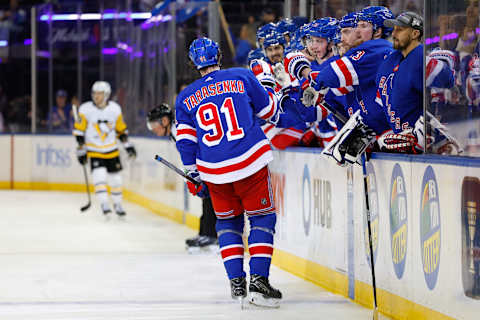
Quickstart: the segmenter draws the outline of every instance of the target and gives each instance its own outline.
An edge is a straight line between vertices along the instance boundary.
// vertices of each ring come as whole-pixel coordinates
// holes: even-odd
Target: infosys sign
[[[438,186],[433,168],[429,165],[425,171],[422,182],[422,189],[420,203],[420,242],[424,275],[426,283],[429,289],[433,290],[436,284],[438,276],[440,262],[441,236],[440,205],[439,201]]]

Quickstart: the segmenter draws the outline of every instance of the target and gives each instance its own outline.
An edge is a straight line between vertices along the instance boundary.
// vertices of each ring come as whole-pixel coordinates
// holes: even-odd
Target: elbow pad
[[[290,52],[287,56],[285,60],[285,69],[298,80],[302,79],[301,73],[305,68],[309,68],[311,66],[309,61],[305,56],[305,55],[300,52]]]

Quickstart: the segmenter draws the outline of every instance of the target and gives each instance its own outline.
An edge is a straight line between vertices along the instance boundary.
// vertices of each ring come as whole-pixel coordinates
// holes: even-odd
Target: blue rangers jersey
[[[331,88],[324,97],[324,101],[332,108],[343,115],[347,118],[350,116],[347,113],[347,97],[350,96],[350,101],[353,97],[353,94],[346,88]],[[332,62],[333,62],[341,58],[339,55],[334,55],[326,60],[321,65],[317,61],[313,61],[311,65],[312,73],[318,73]],[[334,117],[333,117],[336,128],[340,129],[343,127],[343,123]]]
[[[273,92],[265,90],[255,77],[251,71],[240,67],[212,72],[192,83],[179,94],[176,100],[177,141],[176,145],[184,165],[188,169],[193,170],[197,168],[203,181],[219,184],[237,181],[249,176],[261,169],[273,159],[270,145],[263,132],[255,121],[256,117],[267,120],[277,115],[277,103]]]
[[[380,61],[382,61],[392,52],[392,44],[383,38],[367,41],[356,47],[351,49],[341,58],[331,62],[322,69],[315,80],[314,88],[317,90],[324,88],[337,88],[334,93],[346,95],[353,91],[353,96],[347,96],[347,110],[350,116],[360,109],[364,123],[378,134],[390,129],[385,117],[383,111],[375,101],[376,95],[376,75]]]
[[[407,129],[412,129],[418,119],[423,113],[423,45],[419,45],[414,49],[404,58],[400,51],[394,51],[381,65],[378,71],[377,78],[377,103],[383,107],[384,112],[392,130],[397,133]],[[448,65],[435,59],[427,59],[427,68],[426,72],[427,80],[427,86],[444,87],[448,87],[453,85],[453,73]]]

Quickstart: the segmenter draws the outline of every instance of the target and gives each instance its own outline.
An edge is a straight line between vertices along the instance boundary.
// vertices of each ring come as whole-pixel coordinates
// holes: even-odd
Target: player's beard
[[[407,48],[410,44],[412,40],[410,34],[407,39],[401,40],[397,38],[394,38],[393,41],[393,46],[395,50],[397,50],[401,51]]]
[[[282,61],[282,56],[278,54],[277,55],[273,55],[271,59],[272,63],[276,64],[277,63]]]

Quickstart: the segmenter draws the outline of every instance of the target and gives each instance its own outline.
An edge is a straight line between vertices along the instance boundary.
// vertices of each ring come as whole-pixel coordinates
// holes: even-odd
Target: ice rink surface
[[[247,309],[241,311],[239,304],[230,298],[229,286],[220,257],[214,254],[190,255],[185,252],[184,239],[196,235],[193,230],[160,217],[137,205],[125,202],[124,206],[127,213],[127,221],[120,221],[115,217],[107,223],[94,203],[89,211],[81,214],[79,208],[87,202],[85,193],[18,191],[0,191],[0,319],[33,319],[37,320],[92,319],[263,319],[372,319],[372,311],[364,308],[273,266],[271,272],[270,283],[282,291],[284,297],[280,309],[261,309],[247,304]]]

